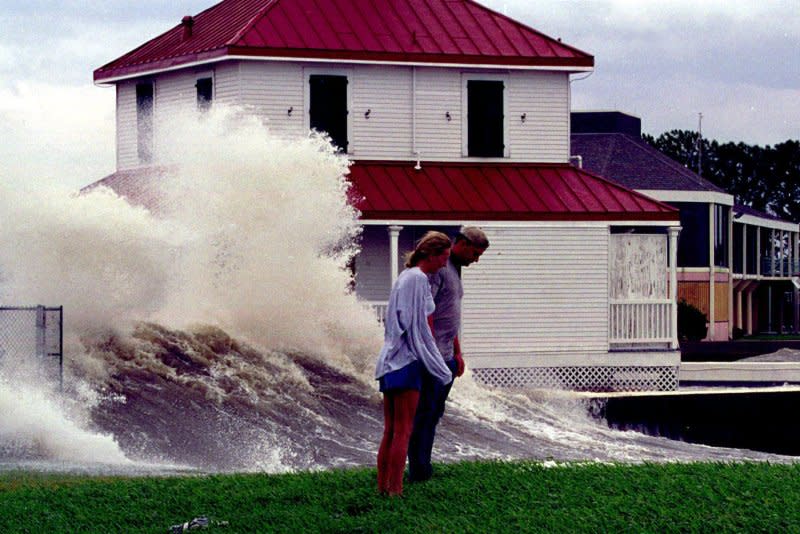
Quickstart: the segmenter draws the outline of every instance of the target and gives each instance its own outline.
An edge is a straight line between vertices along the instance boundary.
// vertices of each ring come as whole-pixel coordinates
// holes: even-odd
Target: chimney
[[[183,40],[187,40],[192,37],[193,32],[192,31],[194,23],[194,19],[191,15],[187,15],[182,18],[181,23],[183,27]]]

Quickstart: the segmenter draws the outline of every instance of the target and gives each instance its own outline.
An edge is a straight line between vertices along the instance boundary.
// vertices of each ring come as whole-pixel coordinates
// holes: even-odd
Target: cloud
[[[696,129],[698,111],[706,116],[705,128],[724,139],[769,145],[798,137],[800,72],[800,14],[795,1],[672,0],[664,2],[644,2],[636,0],[566,0],[558,2],[528,2],[524,0],[485,0],[486,5],[507,14],[552,37],[561,37],[563,41],[595,56],[596,72],[585,81],[573,83],[573,109],[617,109],[638,114],[655,134],[672,129]]]

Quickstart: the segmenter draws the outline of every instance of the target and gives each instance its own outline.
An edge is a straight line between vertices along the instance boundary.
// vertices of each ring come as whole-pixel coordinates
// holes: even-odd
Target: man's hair
[[[426,258],[439,255],[446,250],[451,248],[451,242],[449,237],[441,232],[433,231],[428,231],[416,244],[415,249],[407,254],[405,266],[410,267],[416,266],[420,261]]]
[[[456,236],[455,241],[464,241],[473,246],[480,249],[487,249],[489,246],[489,241],[485,233],[479,228],[469,226],[471,227],[462,227],[460,231]]]

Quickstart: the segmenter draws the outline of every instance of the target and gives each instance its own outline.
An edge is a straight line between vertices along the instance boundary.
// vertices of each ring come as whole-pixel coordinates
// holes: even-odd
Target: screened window
[[[503,81],[481,80],[467,80],[467,108],[468,156],[475,157],[503,157],[505,149],[504,138],[504,85]]]
[[[213,79],[209,77],[198,79],[196,83],[197,105],[198,110],[205,111],[209,110],[211,106],[213,98]]]
[[[746,274],[757,274],[757,265],[759,260],[758,237],[758,227],[751,225],[746,225],[746,248],[747,252],[746,257]]]
[[[677,261],[679,267],[709,267],[709,205],[705,203],[692,203],[672,202],[671,204],[680,210],[680,222],[682,229],[679,236]]]
[[[733,228],[733,273],[744,273],[744,245],[743,241],[746,227],[744,224],[734,223]]]
[[[140,163],[148,163],[152,161],[153,149],[153,115],[154,87],[152,82],[146,82],[136,84],[137,126],[137,152]]]
[[[714,205],[714,219],[715,223],[714,234],[714,254],[715,266],[724,267],[729,267],[728,255],[729,233],[729,207],[721,205]]]
[[[310,91],[310,127],[318,131],[327,133],[336,147],[343,152],[348,152],[347,119],[348,114],[347,105],[347,89],[348,81],[346,76],[336,75],[311,75],[309,79]]]

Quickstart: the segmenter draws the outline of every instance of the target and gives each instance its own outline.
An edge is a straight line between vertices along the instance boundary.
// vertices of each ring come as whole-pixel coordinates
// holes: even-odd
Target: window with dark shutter
[[[342,152],[348,152],[347,123],[347,87],[348,81],[346,76],[332,75],[311,75],[309,79],[310,89],[310,127],[321,132],[325,132],[330,136],[333,143]]]
[[[146,82],[136,84],[137,128],[137,152],[140,163],[149,163],[152,161],[153,149],[153,112],[154,88],[152,82]]]
[[[504,112],[503,97],[504,85],[503,81],[478,80],[467,80],[467,102],[468,156],[475,157],[503,157],[505,148],[504,141]]]
[[[197,105],[198,110],[202,111],[206,111],[210,109],[213,97],[213,81],[211,77],[197,79],[196,83]]]

